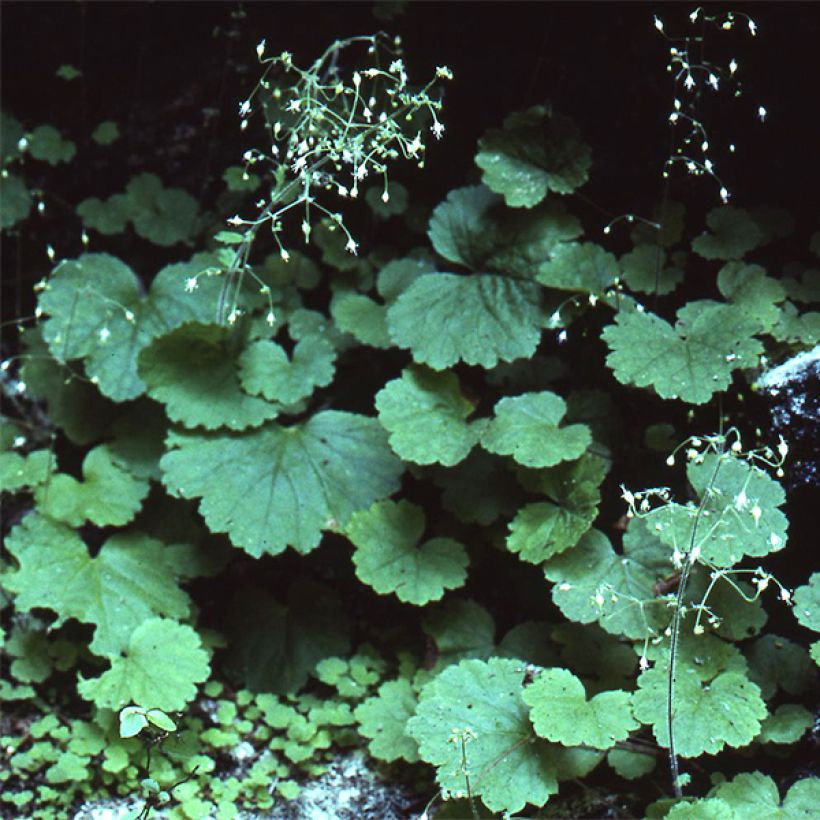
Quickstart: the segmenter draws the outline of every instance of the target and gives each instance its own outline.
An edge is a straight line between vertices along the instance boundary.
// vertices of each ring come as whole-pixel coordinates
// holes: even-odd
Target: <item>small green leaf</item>
[[[478,432],[475,425],[471,425],[465,420],[473,411],[473,404],[462,395],[457,376],[450,372],[436,373],[421,367],[410,367],[403,371],[401,377],[390,382],[376,395],[375,403],[380,423],[388,431],[391,447],[402,459],[419,464],[439,463],[449,467],[462,461],[478,441]]]
[[[737,307],[704,300],[689,303],[678,311],[675,328],[654,314],[637,311],[628,312],[623,310],[616,314],[616,323],[605,328],[602,337],[611,350],[606,360],[619,382],[640,387],[652,386],[661,398],[682,400],[694,404],[704,404],[717,392],[725,390],[731,382],[731,374],[736,368],[754,368],[763,349],[759,341],[752,338],[757,329],[757,322]]]
[[[419,545],[425,526],[425,518],[422,509],[406,501],[394,502],[388,500],[377,503],[367,511],[355,513],[346,527],[346,534],[356,547],[353,558],[357,577],[380,594],[395,593],[399,600],[417,605],[423,605],[441,598],[446,590],[461,587],[465,581],[468,557],[463,546],[451,538],[434,538]]]
[[[97,143],[104,146],[110,145],[119,138],[120,133],[116,122],[110,120],[106,120],[98,125],[96,129],[92,132],[91,138]]]
[[[365,195],[365,200],[378,219],[385,220],[392,216],[399,215],[406,211],[408,202],[408,190],[400,183],[392,181],[387,192],[388,200],[384,200],[384,190],[382,186],[370,186]]]
[[[154,708],[146,711],[145,715],[149,722],[153,725],[165,732],[172,732],[176,731],[177,727],[175,723],[165,712],[160,709]]]
[[[0,176],[0,229],[6,230],[26,218],[31,210],[32,200],[31,195],[24,181],[18,176],[4,171]]]
[[[223,172],[222,177],[230,191],[240,192],[257,190],[261,184],[261,179],[255,174],[250,174],[242,168],[238,166],[230,166]]]
[[[713,233],[704,233],[692,240],[692,249],[705,259],[740,259],[747,253],[763,243],[764,235],[752,216],[745,210],[731,206],[723,206],[712,210],[707,214],[706,223]]]
[[[483,171],[482,180],[490,189],[503,195],[508,206],[530,208],[542,201],[550,191],[560,194],[572,193],[586,181],[591,163],[590,148],[582,141],[579,130],[571,119],[540,106],[536,106],[523,113],[514,113],[505,118],[503,129],[490,129],[480,140],[475,162]]]
[[[566,242],[558,245],[553,252],[550,260],[540,266],[536,280],[545,286],[562,290],[587,292],[593,294],[600,294],[607,290],[618,279],[620,272],[618,261],[615,256],[607,252],[597,244],[589,243]]]
[[[776,322],[780,315],[779,303],[785,301],[786,293],[784,286],[777,280],[766,275],[766,271],[758,265],[750,265],[740,262],[727,262],[720,270],[718,276],[718,287],[725,298],[740,308],[748,315],[758,320],[760,331],[769,330]]]
[[[811,575],[808,583],[796,589],[794,595],[794,606],[793,611],[796,618],[803,626],[816,632],[820,632],[820,572]]]
[[[619,776],[629,780],[639,779],[653,770],[656,764],[656,759],[653,755],[618,748],[609,750],[606,760]]]
[[[75,66],[68,64],[62,64],[55,73],[55,76],[67,81],[71,81],[81,76],[82,76],[82,71],[78,70]]]
[[[366,295],[353,292],[343,292],[336,295],[331,305],[331,314],[338,329],[343,332],[349,333],[361,343],[381,349],[389,349],[393,344],[387,328],[386,308]]]
[[[87,521],[99,526],[117,525],[121,526],[131,521],[140,509],[149,488],[148,482],[134,477],[115,462],[109,447],[102,445],[89,451],[83,462],[83,481],[78,481],[70,475],[59,473],[53,475],[48,483],[36,489],[35,496],[40,510],[52,518],[74,526],[79,526]]]
[[[310,396],[317,387],[324,387],[332,382],[335,370],[336,351],[330,341],[318,336],[308,336],[298,341],[290,360],[283,348],[275,342],[265,339],[254,342],[239,356],[240,380],[245,390],[254,395],[260,395],[270,401],[276,401],[286,405],[294,404]]]
[[[746,653],[749,665],[749,678],[760,687],[764,698],[769,699],[774,696],[779,688],[792,695],[800,695],[814,687],[817,682],[817,673],[804,647],[788,639],[772,634],[766,634],[755,641]]]
[[[460,361],[492,369],[500,360],[507,361],[532,356],[541,338],[540,287],[535,283],[487,274],[460,276],[449,273],[432,273],[420,276],[405,290],[388,309],[388,326],[391,337],[399,347],[410,349],[416,362],[426,364],[436,370],[444,370]]]
[[[123,653],[112,658],[111,667],[98,678],[80,679],[78,689],[81,696],[94,702],[99,708],[116,710],[129,703],[148,709],[160,709],[164,711],[181,711],[196,696],[196,684],[208,679],[209,670],[208,654],[202,646],[198,634],[189,626],[158,618],[152,618],[141,623],[133,632]]]
[[[53,166],[71,161],[76,154],[76,146],[72,141],[63,139],[58,130],[50,125],[41,125],[28,135],[28,152],[35,159],[44,161]]]
[[[157,245],[170,246],[190,238],[195,229],[198,212],[198,203],[190,194],[178,188],[164,188],[160,178],[153,174],[144,173],[132,178],[126,188],[126,194],[131,202],[131,217],[137,234]]]
[[[491,452],[502,455],[511,455],[518,463],[528,467],[550,467],[562,461],[571,461],[580,457],[591,443],[592,439],[587,425],[558,426],[566,413],[566,402],[555,393],[544,391],[539,393],[529,393],[514,397],[505,397],[496,404],[494,417],[481,435],[481,445]]]
[[[450,598],[431,611],[422,622],[423,629],[434,641],[437,652],[437,669],[467,658],[487,659],[493,651],[495,646],[494,636],[495,628],[492,616],[480,605],[474,601]]]
[[[569,746],[589,746],[600,749],[608,749],[628,737],[630,732],[640,727],[632,715],[630,705],[630,693],[618,690],[602,692],[587,700],[583,683],[568,670],[559,668],[541,670],[532,683],[523,690],[523,700],[530,708],[530,716],[536,732],[540,737]]]
[[[679,267],[667,265],[667,253],[662,247],[652,244],[637,246],[631,251],[620,258],[620,268],[622,272],[622,277],[632,291],[651,294],[665,295],[673,291],[683,279],[685,273]]]
[[[84,199],[77,205],[76,210],[86,228],[95,230],[105,235],[112,235],[124,232],[131,217],[131,206],[127,197],[122,194],[116,194],[104,201],[96,197]]]
[[[417,742],[406,733],[406,724],[417,709],[417,695],[406,678],[385,682],[379,687],[377,695],[364,700],[355,710],[355,717],[359,724],[359,733],[369,739],[368,748],[374,758],[389,763],[401,759],[413,764],[419,760]]]
[[[815,722],[812,713],[803,706],[795,704],[781,704],[763,722],[761,733],[756,740],[762,743],[789,744],[796,743]]]
[[[37,450],[24,455],[14,452],[0,452],[0,492],[15,492],[24,488],[36,486],[47,481],[54,468],[53,454],[48,450]]]
[[[148,721],[145,715],[145,711],[139,707],[133,706],[125,707],[120,713],[119,718],[119,734],[121,738],[129,738],[137,735],[148,725]]]

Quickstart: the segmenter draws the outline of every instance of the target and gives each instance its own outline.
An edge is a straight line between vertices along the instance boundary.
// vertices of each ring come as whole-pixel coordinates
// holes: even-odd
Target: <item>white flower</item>
[[[382,195],[381,200],[382,198],[383,203],[387,204],[390,198],[389,193],[386,189]]]
[[[735,508],[738,510],[745,508],[748,502],[748,498],[744,489],[741,489],[740,493],[736,496],[735,501]]]
[[[444,134],[445,128],[443,124],[437,120],[431,127],[431,131],[432,131],[436,139],[441,139],[443,132]]]
[[[684,81],[684,85],[688,91],[694,87],[695,83],[694,79],[691,73],[687,73],[686,79]]]
[[[658,17],[654,15],[654,26],[659,32],[663,33],[664,29],[664,25],[662,20]]]
[[[738,67],[737,61],[733,58],[732,58],[729,64],[729,68],[730,74],[734,74]]]
[[[98,334],[99,339],[101,343],[105,343],[111,335],[110,331],[107,327],[103,327]]]
[[[284,262],[288,262],[290,258],[288,251],[284,248],[283,247],[280,251],[280,256]]]
[[[266,44],[266,40],[263,38],[258,44],[256,48],[256,52],[260,60],[264,53]]]
[[[275,323],[275,316],[273,311],[271,309],[266,316],[266,321],[269,326],[273,327]]]
[[[407,146],[407,152],[411,157],[415,157],[418,152],[422,148],[421,133],[417,131],[417,134],[413,141]]]
[[[646,671],[649,667],[649,661],[643,654],[640,658],[639,665],[641,671]]]
[[[130,322],[134,322],[135,317],[133,312],[129,310],[125,310],[125,317],[126,321]]]
[[[453,73],[449,67],[445,66],[440,66],[436,68],[436,77],[450,80],[453,79]]]
[[[354,255],[357,255],[358,248],[358,244],[351,238],[347,242],[345,248],[346,251]]]
[[[198,286],[198,282],[197,277],[190,277],[186,279],[185,286],[185,291],[190,293],[196,290]]]
[[[767,115],[767,111],[764,106],[760,105],[758,109],[758,116],[761,122],[765,121],[765,119]]]
[[[244,117],[250,112],[251,108],[250,101],[245,99],[240,105],[239,110],[240,116]]]
[[[762,510],[756,503],[751,510],[751,514],[754,520],[757,526],[762,514]]]

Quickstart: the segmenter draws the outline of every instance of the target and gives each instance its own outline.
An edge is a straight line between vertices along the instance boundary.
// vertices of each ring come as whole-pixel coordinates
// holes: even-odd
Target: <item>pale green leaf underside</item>
[[[196,684],[206,680],[210,671],[208,656],[195,630],[190,626],[159,618],[152,618],[141,623],[133,632],[122,656],[113,657],[110,669],[97,678],[79,679],[78,690],[83,697],[94,702],[98,707],[116,710],[132,703],[145,709],[157,708],[166,711],[181,711],[196,696]]]
[[[663,399],[680,399],[691,404],[704,404],[716,393],[730,386],[733,369],[754,367],[763,348],[752,336],[758,324],[735,307],[707,301],[689,303],[679,311],[675,328],[653,313],[620,311],[616,316],[616,323],[607,327],[602,334],[611,351],[606,360],[620,383],[643,387],[651,386]]]
[[[233,349],[230,329],[210,324],[188,323],[152,341],[139,355],[139,374],[145,383],[150,397],[164,404],[169,418],[190,428],[201,427],[210,430],[226,427],[234,431],[256,426],[277,416],[278,406],[243,391],[237,376],[236,354]]]
[[[440,371],[461,361],[491,369],[501,360],[506,361],[530,357],[537,347],[541,334],[540,287],[535,283],[487,274],[463,276],[447,273],[432,273],[418,277],[388,309],[388,325],[391,337],[399,347],[410,349],[414,360]]]
[[[450,467],[464,460],[478,440],[478,431],[475,425],[471,425],[465,420],[473,412],[473,405],[461,393],[458,379],[455,374],[448,372],[437,373],[420,367],[410,367],[403,371],[401,377],[390,382],[376,395],[375,403],[380,423],[388,431],[391,447],[402,459],[419,464],[439,463]]]
[[[587,425],[558,426],[566,413],[566,405],[563,399],[556,394],[545,391],[504,398],[495,405],[495,415],[482,434],[481,443],[484,448],[499,455],[510,455],[520,464],[529,467],[547,467],[579,458],[593,441]]]
[[[611,748],[619,741],[626,739],[631,731],[639,728],[638,722],[631,716],[630,693],[621,690],[601,692],[588,701],[583,683],[567,669],[549,668],[539,673],[532,684],[524,688],[523,699],[530,708],[530,716],[537,734],[542,738],[568,746],[589,746],[603,750]]]
[[[402,466],[389,449],[385,434],[375,419],[338,411],[323,411],[312,416],[308,421],[287,428],[273,423],[243,435],[217,434],[213,435],[175,434],[174,447],[161,461],[165,484],[179,496],[201,498],[200,511],[213,532],[227,532],[232,542],[254,556],[279,553],[289,546],[306,553],[319,544],[322,530],[344,526],[353,512],[368,508],[373,502],[396,491]]]
[[[527,707],[522,698],[524,670],[519,660],[492,659],[488,661],[466,660],[445,670],[423,688],[415,716],[407,723],[407,731],[419,744],[419,757],[436,767],[438,784],[450,794],[466,793],[459,733],[469,729],[476,737],[465,741],[472,791],[493,811],[520,812],[527,803],[541,807],[557,789],[555,766],[550,756],[550,748],[542,741],[531,742],[532,730]]]
[[[425,517],[421,508],[406,501],[394,502],[388,500],[377,503],[367,511],[355,513],[347,525],[346,534],[356,547],[353,557],[357,577],[380,594],[395,593],[399,600],[417,605],[423,605],[441,598],[446,590],[460,587],[465,582],[468,557],[463,545],[450,538],[434,538],[419,545],[425,526]]]
[[[14,605],[23,612],[40,606],[56,611],[59,623],[69,618],[97,625],[90,647],[95,654],[113,656],[126,646],[134,628],[153,615],[182,618],[188,613],[189,597],[175,585],[170,567],[165,563],[165,545],[137,532],[117,534],[109,538],[95,557],[90,556],[85,545],[73,529],[37,515],[31,515],[13,530],[5,544],[20,564],[19,571],[5,579],[9,588],[17,594]]]

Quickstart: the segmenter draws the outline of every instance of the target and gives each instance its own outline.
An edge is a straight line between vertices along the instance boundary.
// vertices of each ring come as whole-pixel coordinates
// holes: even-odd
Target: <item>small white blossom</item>
[[[639,662],[639,667],[642,671],[646,671],[649,667],[649,662],[645,655],[641,655]]]
[[[756,525],[757,525],[762,515],[762,511],[759,505],[755,504],[751,510],[751,514],[754,520]]]
[[[737,510],[740,510],[746,507],[748,500],[745,490],[741,489],[740,493],[736,496],[734,505]]]
[[[260,60],[264,53],[266,44],[266,40],[263,38],[256,47],[256,52]]]
[[[345,248],[346,251],[354,255],[357,255],[358,249],[358,245],[351,237],[347,242]]]
[[[453,73],[449,67],[445,66],[440,66],[436,68],[436,77],[450,80],[453,79]]]
[[[186,279],[185,286],[185,291],[190,293],[196,290],[198,286],[198,278],[193,276]]]
[[[687,75],[684,81],[684,85],[687,90],[691,90],[695,85],[695,81],[691,73],[687,73]]]
[[[663,33],[664,29],[664,25],[662,20],[658,16],[654,15],[654,26],[659,32]]]
[[[54,249],[49,243],[46,247],[46,253],[50,261],[54,260],[56,255]]]
[[[388,203],[390,198],[389,193],[386,189],[382,195],[381,200],[382,198],[383,203]]]
[[[249,100],[244,100],[240,105],[239,110],[239,114],[243,117],[250,113],[251,105]]]
[[[273,311],[272,310],[267,313],[266,317],[266,321],[269,326],[273,327],[275,323],[275,316]]]
[[[755,21],[750,18],[748,21],[748,27],[750,32],[752,36],[756,36],[757,27]]]
[[[441,139],[442,136],[445,130],[445,128],[443,124],[437,120],[436,120],[431,127],[431,131],[432,131],[436,139]]]
[[[725,187],[721,187],[719,192],[721,200],[725,203],[728,202],[730,195],[728,191]]]
[[[758,109],[758,116],[761,122],[765,121],[765,119],[767,115],[767,111],[765,107],[761,105]]]
[[[732,58],[729,64],[729,68],[730,74],[734,74],[738,67],[737,61],[733,58]]]
[[[791,599],[791,592],[787,589],[781,587],[780,593],[780,597],[785,603]]]
[[[135,318],[135,317],[134,313],[130,310],[126,310],[124,315],[127,322],[133,322]]]
[[[111,335],[110,331],[107,327],[103,327],[98,334],[99,339],[101,343],[105,343]]]
[[[283,261],[287,263],[290,259],[290,255],[288,251],[284,248],[283,247],[280,251],[280,256]]]

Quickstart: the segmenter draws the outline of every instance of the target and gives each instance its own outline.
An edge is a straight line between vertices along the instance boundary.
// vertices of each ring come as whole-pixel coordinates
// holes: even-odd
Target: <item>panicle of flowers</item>
[[[673,101],[673,109],[668,116],[669,123],[679,131],[683,131],[673,152],[664,164],[663,177],[669,178],[671,165],[682,162],[688,174],[696,176],[708,175],[718,184],[720,200],[726,204],[732,195],[718,173],[716,163],[709,153],[711,144],[704,125],[697,115],[704,89],[714,93],[725,87],[732,89],[733,97],[740,97],[743,91],[737,75],[739,64],[734,55],[727,62],[714,62],[704,57],[706,25],[713,26],[722,31],[730,31],[743,24],[752,37],[756,36],[758,26],[749,15],[741,12],[723,12],[708,14],[701,6],[689,14],[689,23],[697,28],[697,33],[674,38],[667,34],[662,20],[656,15],[654,19],[655,28],[669,42],[669,56],[666,68],[673,77],[677,89]],[[757,105],[756,112],[758,119],[763,123],[768,113],[763,105]],[[735,153],[735,143],[729,143],[729,153]]]

